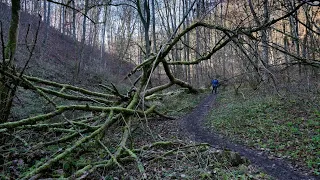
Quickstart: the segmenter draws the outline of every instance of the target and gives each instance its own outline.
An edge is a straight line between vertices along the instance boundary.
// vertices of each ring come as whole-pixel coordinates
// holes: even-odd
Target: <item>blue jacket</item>
[[[211,81],[212,86],[217,87],[219,85],[219,81],[216,79],[215,79]]]

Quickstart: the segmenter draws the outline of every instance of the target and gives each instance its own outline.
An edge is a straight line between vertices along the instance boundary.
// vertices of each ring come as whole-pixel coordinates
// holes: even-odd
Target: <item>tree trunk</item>
[[[47,1],[43,1],[44,4],[43,9],[43,22],[47,22],[46,21],[47,17],[46,19],[47,15]]]
[[[144,0],[143,5],[143,6],[141,5],[140,0],[138,0],[136,3],[138,13],[142,23],[144,29],[144,33],[145,49],[146,57],[149,57],[151,53],[151,46],[149,34],[150,24],[150,13],[149,2],[148,0]]]
[[[100,72],[104,72],[103,71],[106,67],[104,65],[104,60],[105,44],[105,40],[106,28],[107,22],[106,24],[107,19],[107,15],[108,9],[106,5],[104,8],[103,26],[102,33],[102,42],[100,52],[100,60],[101,64],[100,68]]]
[[[73,83],[76,83],[78,80],[80,72],[82,68],[84,49],[85,45],[86,29],[86,23],[87,17],[83,16],[82,33],[80,48],[79,56],[78,61],[76,64],[76,68],[75,73],[73,80]],[[89,9],[88,8],[88,4],[89,0],[85,0],[85,10],[84,15],[87,15]]]
[[[156,31],[155,24],[156,26],[155,19],[155,12],[156,14],[155,9],[155,3],[154,1],[156,0],[153,0],[151,1],[152,5],[152,28],[153,44],[153,52],[155,53],[157,52],[156,41]]]
[[[43,47],[45,47],[48,35],[48,33],[50,25],[50,20],[51,8],[51,4],[52,3],[48,2],[48,6],[47,15],[45,21],[46,25],[45,23],[45,35],[43,41]]]
[[[63,5],[62,10],[62,24],[61,29],[62,27],[61,31],[62,29],[62,34],[65,35],[66,34],[65,30],[67,29],[65,28],[66,22],[66,9]]]
[[[269,30],[265,29],[261,31],[261,36],[262,52],[262,61],[264,68],[268,68],[269,60],[269,56],[268,37],[268,31]],[[251,1],[252,0],[248,0],[250,10],[252,14],[257,25],[260,26],[264,23],[269,21],[269,15],[268,4],[268,0],[264,0],[263,4],[264,12],[263,17],[264,15],[264,22],[260,22],[260,21],[254,9],[254,7]],[[264,70],[262,78],[264,79],[262,80],[267,80],[267,72],[268,71]]]
[[[10,25],[8,43],[5,49],[5,61],[3,65],[2,66],[3,70],[5,71],[11,68],[14,68],[14,62],[13,62],[16,49],[17,45],[19,28],[20,10],[20,0],[11,0],[12,5],[11,9],[12,17]],[[15,88],[12,87],[13,84],[10,82],[8,80],[4,75],[0,75],[0,123],[7,122],[9,117],[13,99],[15,92]]]
[[[292,16],[291,15],[289,19],[290,21],[290,27],[292,38],[293,36],[292,42],[295,46],[296,52],[296,56],[299,57],[300,55],[299,33],[298,20],[298,15],[296,11]],[[293,0],[293,4],[289,3],[290,5],[290,11],[291,9],[292,11],[296,4],[296,2],[297,1]],[[301,65],[299,62],[298,66],[299,70],[299,75],[301,78]]]
[[[283,39],[284,49],[289,52],[289,49],[288,44],[289,44],[287,35],[286,34],[286,25],[284,21],[283,22],[283,27],[284,37]],[[287,67],[286,72],[286,78],[285,78],[287,83],[290,83],[290,74],[288,69],[289,65],[289,59],[287,54],[286,53],[284,54],[285,62]]]
[[[72,6],[74,9],[72,11],[72,35],[75,40],[76,38],[76,12],[75,7],[76,9],[75,4],[75,3],[76,2],[72,1]]]
[[[269,55],[268,38],[268,30],[266,29],[262,31],[262,47],[263,45],[262,59],[264,67],[268,69],[269,61]],[[268,0],[264,0],[264,4],[263,2],[264,8],[264,22],[268,22],[269,20],[268,2]],[[263,76],[263,80],[267,80],[268,76],[267,73],[268,75],[267,71],[264,71]]]

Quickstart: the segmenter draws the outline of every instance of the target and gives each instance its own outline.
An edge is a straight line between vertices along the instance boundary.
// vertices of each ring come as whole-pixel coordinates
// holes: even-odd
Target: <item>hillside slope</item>
[[[44,43],[45,33],[45,24],[41,21],[35,49],[25,72],[25,74],[38,77],[57,82],[73,84],[93,90],[97,90],[99,84],[109,84],[112,82],[122,90],[126,89],[128,83],[124,79],[125,75],[132,69],[134,65],[117,59],[115,54],[103,53],[103,59],[100,58],[101,54],[99,47],[93,47],[86,45],[84,49],[82,69],[77,82],[73,82],[76,67],[76,63],[79,56],[80,43],[69,36],[62,34],[51,26],[48,30],[48,34],[46,42]],[[18,46],[15,58],[15,63],[19,71],[23,68],[28,60],[30,54],[30,50],[36,35],[40,17],[23,12],[21,12]],[[24,118],[39,113],[43,113],[46,109],[39,104],[46,104],[42,99],[32,92],[19,89],[16,95],[12,112],[12,118],[17,119]],[[0,20],[2,24],[2,33],[4,37],[5,45],[8,38],[8,33],[11,16],[11,11],[10,7],[0,2]],[[0,53],[0,57],[2,60],[2,53]],[[1,43],[0,48],[3,49]]]
[[[61,82],[71,82],[75,68],[75,64],[79,56],[79,52],[80,43],[68,36],[62,34],[51,26],[48,30],[48,35],[46,43],[43,43],[45,36],[45,24],[41,20],[40,25],[39,33],[35,50],[26,72],[28,74],[47,78]],[[97,80],[96,76],[100,77],[101,81],[113,82],[117,82],[134,66],[127,62],[117,60],[115,54],[106,53],[102,54],[104,58],[101,60],[100,55],[100,51],[98,47],[84,46],[84,60],[83,69],[79,79],[81,79],[83,84],[92,84],[91,80]],[[23,67],[30,53],[29,52],[26,45],[27,43],[30,48],[34,39],[39,22],[39,17],[21,11],[18,51],[17,49],[16,59],[18,67]],[[11,12],[10,7],[0,2],[0,20],[2,23],[3,34],[6,42],[10,23],[9,19],[11,19]],[[27,34],[29,24],[30,28],[28,35]],[[102,70],[101,66],[105,66]],[[2,52],[0,56],[2,59]]]

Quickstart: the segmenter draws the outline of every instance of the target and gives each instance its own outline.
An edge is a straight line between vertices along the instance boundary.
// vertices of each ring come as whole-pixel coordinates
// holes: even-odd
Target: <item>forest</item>
[[[94,0],[0,0],[0,179],[241,179],[318,179],[320,175],[320,0]],[[212,93],[212,79],[219,79],[217,93]]]

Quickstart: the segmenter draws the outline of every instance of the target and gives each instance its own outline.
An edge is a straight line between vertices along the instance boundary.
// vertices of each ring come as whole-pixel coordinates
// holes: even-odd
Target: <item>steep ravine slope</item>
[[[44,40],[46,31],[44,22],[40,20],[40,26],[37,38],[37,42],[31,59],[26,69],[25,74],[34,76],[61,83],[73,83],[73,79],[75,72],[76,63],[79,58],[80,46],[80,42],[76,41],[71,37],[63,34],[53,27],[48,28],[46,43]],[[114,83],[122,89],[126,88],[126,82],[124,79],[125,75],[133,68],[133,64],[123,61],[117,60],[117,55],[105,52],[102,59],[99,47],[93,47],[85,44],[83,54],[83,67],[79,76],[78,80],[75,85],[91,89],[97,89],[99,83],[107,84]],[[18,71],[23,68],[29,57],[31,47],[36,36],[37,28],[39,24],[40,17],[36,15],[31,15],[22,11],[21,14],[18,44],[17,51],[15,57],[15,63]],[[23,89],[19,89],[14,102],[14,108],[12,114],[14,119],[20,119],[35,114],[43,112],[45,107],[39,106],[40,103],[43,103],[40,97],[29,91]],[[0,20],[2,24],[2,33],[4,37],[5,45],[7,41],[11,15],[11,11],[10,7],[0,2]],[[0,59],[2,59],[2,53],[0,53]],[[0,42],[0,48],[3,48],[1,44]]]

